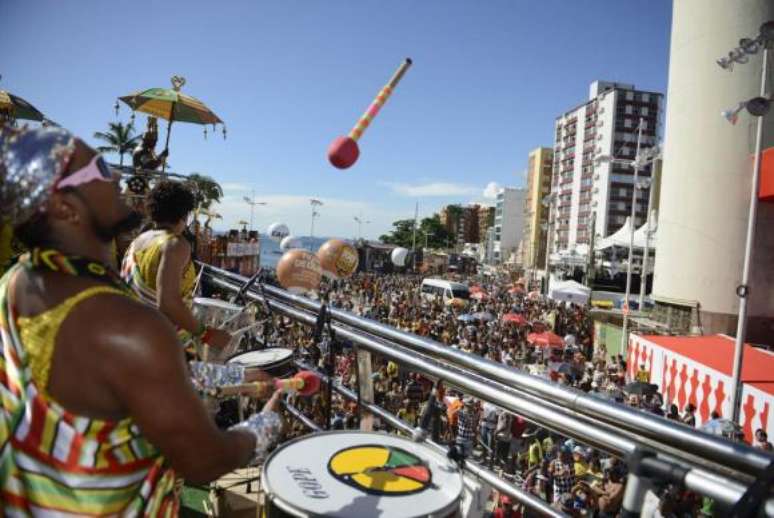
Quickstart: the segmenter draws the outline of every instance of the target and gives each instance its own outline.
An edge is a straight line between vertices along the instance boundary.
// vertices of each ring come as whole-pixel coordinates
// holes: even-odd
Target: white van
[[[470,294],[468,286],[464,284],[445,280],[443,279],[427,278],[422,281],[421,288],[422,298],[429,300],[435,300],[439,298],[445,303],[454,298],[469,300]]]

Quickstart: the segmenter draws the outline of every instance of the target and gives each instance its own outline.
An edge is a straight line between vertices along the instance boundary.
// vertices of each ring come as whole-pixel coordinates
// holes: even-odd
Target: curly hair
[[[146,202],[148,213],[153,221],[158,224],[173,224],[185,219],[195,206],[195,197],[191,189],[182,183],[168,180],[164,180],[156,184],[149,193]]]

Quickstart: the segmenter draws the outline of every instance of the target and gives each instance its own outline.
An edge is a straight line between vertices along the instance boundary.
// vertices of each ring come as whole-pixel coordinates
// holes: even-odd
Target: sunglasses
[[[112,182],[114,180],[114,176],[111,170],[107,165],[101,155],[95,155],[93,159],[85,166],[62,179],[56,185],[57,190],[69,187],[76,187],[96,180]]]

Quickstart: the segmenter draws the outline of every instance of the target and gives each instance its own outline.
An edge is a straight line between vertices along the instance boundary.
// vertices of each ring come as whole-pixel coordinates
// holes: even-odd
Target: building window
[[[624,127],[626,128],[630,128],[632,127],[632,123],[631,119],[626,119],[624,122]]]
[[[619,195],[622,196],[627,196],[628,192],[628,189],[624,188],[619,188]]]
[[[643,107],[641,110],[641,115],[646,116],[648,115],[649,111],[648,107]]]
[[[634,114],[633,113],[633,106],[631,105],[626,105],[625,109],[625,113],[628,115]]]
[[[646,103],[650,101],[650,94],[647,93],[643,93],[642,96],[642,101]]]
[[[630,101],[634,100],[634,92],[630,90],[626,92],[626,100]]]

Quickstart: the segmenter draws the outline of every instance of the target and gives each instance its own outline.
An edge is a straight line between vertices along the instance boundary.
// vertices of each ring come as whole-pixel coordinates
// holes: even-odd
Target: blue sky
[[[412,217],[416,201],[423,216],[448,203],[482,201],[487,184],[522,186],[529,149],[551,144],[554,117],[586,99],[589,83],[598,78],[626,82],[651,90],[666,92],[671,5],[669,0],[552,0],[408,1],[337,0],[112,2],[97,0],[62,1],[0,0],[0,46],[3,50],[0,87],[23,96],[56,121],[94,144],[91,134],[117,119],[112,107],[117,96],[156,86],[168,87],[172,74],[186,76],[184,91],[206,102],[227,124],[228,139],[210,134],[205,142],[200,125],[173,125],[170,161],[179,172],[202,172],[217,178],[226,188],[221,228],[249,218],[249,208],[241,199],[252,190],[269,205],[256,209],[256,227],[263,231],[272,221],[285,221],[294,234],[309,234],[311,196],[325,201],[314,233],[350,237],[358,231],[353,216],[372,221],[362,229],[367,237],[379,237],[395,219]],[[352,168],[342,172],[327,164],[326,149],[334,137],[347,133],[402,60],[409,55],[415,64],[360,142],[361,158]],[[118,119],[127,121],[131,112],[122,106]]]

